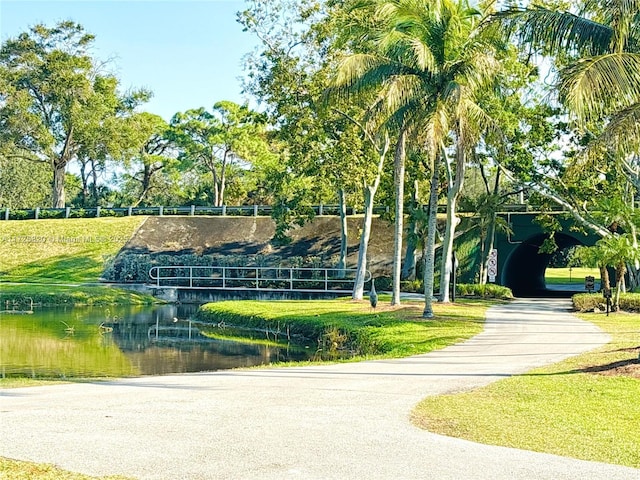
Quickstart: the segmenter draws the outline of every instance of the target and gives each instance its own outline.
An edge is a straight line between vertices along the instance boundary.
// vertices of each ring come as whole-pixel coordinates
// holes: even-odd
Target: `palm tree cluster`
[[[332,94],[340,96],[369,99],[366,121],[395,134],[394,179],[396,201],[392,304],[399,303],[405,164],[408,142],[411,149],[424,151],[429,159],[429,167],[432,173],[431,204],[432,209],[425,250],[427,254],[424,273],[426,301],[424,316],[432,317],[431,299],[433,295],[436,228],[436,208],[441,166],[446,173],[447,191],[447,225],[443,244],[441,285],[448,286],[452,268],[451,258],[457,220],[456,207],[463,185],[466,165],[484,133],[492,128],[492,120],[479,104],[478,98],[494,86],[500,67],[497,57],[499,46],[495,36],[485,35],[479,28],[485,12],[464,1],[438,0],[372,0],[353,4],[349,18],[367,19],[367,24],[351,25],[353,31],[358,32],[358,42],[350,44],[354,51],[343,57],[338,69]],[[449,301],[449,288],[441,288],[441,301]]]
[[[425,317],[432,316],[431,298],[433,293],[436,228],[436,206],[442,170],[445,178],[447,217],[442,249],[440,301],[448,301],[453,243],[458,222],[456,211],[465,178],[465,168],[488,143],[506,134],[487,106],[487,98],[503,99],[505,72],[503,64],[513,46],[507,42],[515,37],[517,47],[527,63],[536,55],[552,59],[558,74],[556,103],[568,113],[573,128],[587,140],[586,147],[562,166],[564,178],[554,180],[558,185],[589,172],[588,165],[605,178],[622,177],[633,186],[631,209],[640,187],[640,101],[640,0],[584,0],[568,11],[533,5],[527,8],[511,7],[497,13],[484,3],[476,4],[467,1],[431,0],[363,0],[348,3],[347,44],[330,91],[335,98],[366,101],[365,122],[394,136],[396,145],[394,158],[395,212],[395,238],[392,304],[399,303],[399,295],[406,152],[422,151],[426,154],[431,175],[430,211],[425,250]],[[589,212],[584,213],[567,187],[568,202],[552,192],[545,193],[548,197],[571,207],[576,218],[605,237],[620,234],[596,221]],[[636,224],[630,221],[620,225],[630,236],[631,247],[637,249]],[[507,166],[500,165],[501,170],[510,176]],[[494,235],[495,223],[486,228]],[[572,189],[580,188],[580,181],[576,180]]]

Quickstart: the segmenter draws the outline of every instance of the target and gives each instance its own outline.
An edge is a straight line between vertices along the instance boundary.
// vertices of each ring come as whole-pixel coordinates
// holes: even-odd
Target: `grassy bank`
[[[488,444],[518,448],[640,468],[640,438],[637,431],[640,420],[640,366],[637,362],[640,339],[640,315],[617,314],[607,317],[602,314],[584,314],[581,318],[593,322],[612,335],[612,342],[606,346],[551,366],[534,370],[527,374],[513,377],[468,393],[442,396],[425,399],[415,410],[414,417],[416,423],[433,432]]]
[[[349,299],[300,301],[234,301],[213,303],[202,306],[198,314],[199,320],[218,324],[250,327],[285,339],[287,335],[301,337],[307,340],[313,348],[325,351],[349,351],[360,357],[382,356],[399,357],[428,352],[471,337],[481,331],[488,302],[479,300],[466,300],[455,304],[435,305],[436,318],[427,321],[421,317],[423,306],[422,302],[406,303],[396,310],[381,304],[375,312],[366,302],[353,302]],[[385,303],[389,300],[383,296],[380,303]]]
[[[0,239],[0,309],[7,308],[7,300],[11,304],[9,308],[25,309],[32,302],[44,305],[95,305],[118,304],[148,304],[154,301],[153,297],[119,289],[96,286],[77,286],[81,284],[98,282],[105,268],[144,221],[144,217],[11,221],[3,221]]]
[[[146,217],[126,217],[118,218],[12,221],[2,222],[2,232],[0,236],[0,248],[2,252],[0,259],[0,281],[9,282],[54,283],[72,283],[97,281],[102,273],[106,265],[119,251],[143,222]]]
[[[104,286],[86,286],[38,285],[29,284],[13,285],[0,285],[0,310],[9,310],[13,309],[24,310],[29,308],[32,300],[34,305],[49,306],[59,306],[63,305],[76,306],[123,305],[143,305],[157,303],[157,299],[152,296],[126,290]]]

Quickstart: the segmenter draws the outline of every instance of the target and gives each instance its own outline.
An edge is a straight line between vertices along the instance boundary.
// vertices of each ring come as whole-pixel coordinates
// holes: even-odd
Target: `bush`
[[[27,210],[10,210],[9,217],[10,220],[24,220],[29,218],[33,218],[34,213]]]
[[[423,281],[416,279],[417,280],[405,281],[401,282],[400,288],[402,292],[415,293],[424,293]]]
[[[575,294],[572,298],[574,310],[581,312],[606,311],[606,302],[602,294],[596,293],[586,293],[582,294]],[[640,293],[623,293],[620,297],[620,310],[631,312],[640,312]]]
[[[456,290],[457,294],[460,296],[465,296],[485,298],[504,299],[512,299],[513,297],[512,291],[508,288],[503,286],[492,284],[458,284]]]

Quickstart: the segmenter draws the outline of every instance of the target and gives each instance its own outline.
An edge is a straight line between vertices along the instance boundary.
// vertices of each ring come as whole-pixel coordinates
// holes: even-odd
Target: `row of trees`
[[[609,239],[625,232],[632,247],[637,248],[638,217],[633,209],[640,185],[637,112],[640,95],[639,33],[640,0],[564,2],[551,0],[525,8],[514,6],[496,12],[492,2],[473,3],[463,0],[251,0],[237,18],[246,31],[258,37],[261,45],[248,59],[244,89],[259,103],[260,114],[229,102],[218,102],[211,111],[198,109],[176,114],[168,125],[155,115],[138,112],[150,93],[141,90],[120,94],[114,77],[86,53],[93,38],[71,22],[51,28],[40,26],[4,44],[0,53],[0,199],[6,204],[8,186],[43,195],[41,176],[51,175],[53,205],[64,206],[65,167],[72,161],[80,168],[81,201],[112,202],[135,197],[135,202],[152,201],[154,184],[158,193],[180,190],[189,204],[203,194],[209,204],[222,205],[233,185],[232,197],[244,203],[270,203],[273,207],[277,240],[285,241],[288,228],[311,217],[310,204],[333,202],[341,204],[343,251],[340,264],[346,262],[346,204],[364,203],[355,298],[362,298],[374,201],[394,206],[395,235],[392,303],[398,303],[400,278],[415,273],[415,250],[422,250],[426,317],[431,317],[437,242],[442,246],[440,285],[448,285],[452,269],[451,254],[459,225],[459,204],[474,212],[484,265],[500,223],[496,215],[501,205],[518,197],[543,209],[551,203],[565,207],[582,227]],[[117,164],[123,171],[111,192],[98,192],[97,173]],[[435,211],[439,201],[447,204],[446,227],[439,233]],[[542,218],[551,235],[544,249],[554,250],[553,232],[560,227],[550,216]],[[632,282],[637,282],[638,267],[630,256],[627,260]],[[401,244],[407,231],[407,257],[401,259]],[[448,301],[448,289],[441,288],[441,301]],[[486,281],[486,267],[480,269],[480,282]],[[415,206],[429,204],[427,212]]]
[[[83,206],[111,203],[138,205],[173,196],[195,201],[199,198],[216,206],[223,204],[229,176],[233,178],[233,170],[243,168],[254,160],[258,163],[267,153],[264,117],[245,106],[226,101],[217,102],[210,111],[200,108],[177,113],[168,124],[158,115],[139,111],[152,93],[142,89],[121,93],[118,88],[118,79],[108,71],[108,65],[99,62],[89,54],[94,38],[78,24],[68,21],[50,28],[40,24],[14,39],[7,40],[0,50],[0,175],[2,187],[0,205],[12,207],[41,206],[47,198],[55,209],[73,203]],[[74,198],[68,199],[67,192],[70,186],[75,192]],[[115,172],[122,172],[117,179],[110,178]],[[70,164],[77,173],[69,176]],[[207,190],[203,189],[204,174]]]
[[[333,2],[280,2],[250,2],[250,8],[239,16],[244,27],[261,38],[264,48],[254,59],[247,88],[268,106],[267,113],[286,144],[305,151],[289,151],[290,169],[300,179],[324,163],[323,155],[331,144],[331,129],[341,123],[340,138],[350,130],[362,140],[352,143],[352,151],[362,153],[364,163],[349,159],[338,167],[352,183],[336,178],[334,189],[363,192],[365,207],[359,267],[366,265],[366,244],[370,228],[368,211],[382,181],[387,156],[392,156],[396,229],[392,303],[398,303],[404,213],[406,172],[429,185],[427,227],[423,227],[425,316],[431,316],[435,250],[437,234],[435,208],[439,198],[446,199],[447,219],[442,242],[441,286],[448,285],[452,269],[451,254],[459,220],[455,214],[471,167],[482,177],[485,189],[468,199],[475,203],[485,262],[498,224],[495,212],[509,196],[525,191],[528,202],[560,204],[572,213],[579,225],[606,238],[618,238],[627,231],[633,249],[637,248],[635,204],[638,194],[637,102],[639,97],[638,28],[640,1],[545,2],[525,8],[514,6],[495,12],[493,2],[394,0],[368,0]],[[543,248],[549,252],[556,248],[553,233],[560,226],[549,216],[541,218],[552,235]],[[636,280],[638,268],[629,255],[624,263],[632,262],[632,281]],[[541,68],[552,83],[538,82]],[[448,301],[448,289],[441,288],[440,301]],[[360,298],[362,291],[357,284],[354,298]],[[419,231],[416,220],[408,230]],[[292,143],[292,131],[301,133]]]

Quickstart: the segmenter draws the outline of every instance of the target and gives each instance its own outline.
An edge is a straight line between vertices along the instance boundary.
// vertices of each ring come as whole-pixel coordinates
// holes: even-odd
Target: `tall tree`
[[[141,204],[147,204],[152,195],[154,188],[159,188],[155,181],[162,170],[177,166],[176,149],[169,139],[169,125],[160,116],[148,113],[142,113],[130,121],[128,126],[138,133],[137,151],[132,153],[131,158],[125,159],[129,170],[134,169],[133,173],[128,174],[128,178],[136,184],[136,193],[132,205],[137,206]]]
[[[187,167],[202,167],[212,174],[213,182],[213,190],[214,206],[224,206],[227,176],[232,165],[242,162],[250,163],[257,148],[255,144],[264,140],[264,121],[263,116],[252,110],[246,105],[239,105],[229,101],[216,102],[211,113],[204,108],[189,110],[183,113],[176,113],[171,121],[170,138],[181,149],[180,158]]]
[[[369,174],[364,161],[363,136],[358,126],[350,120],[357,115],[350,107],[328,108],[322,98],[333,66],[334,48],[329,46],[337,31],[332,25],[322,2],[280,0],[256,1],[247,2],[249,8],[239,14],[239,20],[245,29],[258,37],[262,45],[247,60],[248,77],[244,89],[251,93],[263,104],[271,123],[270,135],[278,158],[267,170],[270,189],[274,197],[273,217],[276,223],[277,240],[286,241],[288,229],[295,224],[302,224],[313,216],[312,204],[331,201],[340,203],[341,231],[341,253],[337,266],[340,270],[346,266],[347,237],[346,202],[353,199],[360,189],[360,178]]]
[[[564,177],[538,179],[529,186],[535,190],[567,208],[578,221],[601,236],[608,236],[611,232],[592,215],[593,199],[580,195],[578,191],[593,193],[594,189],[606,188],[599,176],[617,176],[620,171],[626,172],[628,183],[638,192],[638,177],[637,160],[640,149],[640,130],[637,122],[640,112],[640,4],[639,0],[621,1],[586,0],[572,3],[571,9],[543,7],[511,8],[496,14],[491,23],[500,25],[506,34],[515,35],[530,59],[532,52],[546,56],[554,61],[557,69],[556,97],[567,109],[577,129],[579,139],[577,151],[564,160]]]
[[[479,133],[487,123],[488,118],[476,102],[476,96],[493,78],[498,67],[491,44],[480,37],[477,27],[481,18],[481,12],[471,7],[468,2],[413,0],[371,0],[367,2],[357,2],[357,9],[366,8],[370,15],[356,17],[364,21],[364,29],[370,36],[362,51],[353,53],[343,63],[339,82],[356,91],[377,88],[379,95],[371,110],[377,115],[387,115],[388,123],[395,126],[398,136],[395,162],[396,180],[396,254],[394,258],[394,287],[393,302],[399,302],[400,256],[404,194],[401,187],[404,182],[404,144],[407,133],[428,131],[436,137],[430,139],[431,145],[444,151],[434,153],[434,159],[442,159],[450,140],[455,143],[454,166],[444,157],[448,175],[448,189],[447,230],[445,236],[441,285],[448,285],[451,268],[451,254],[457,219],[455,214],[458,197],[462,188],[468,151],[478,142]],[[448,289],[441,288],[441,301],[448,301]]]
[[[111,120],[129,115],[138,104],[148,98],[149,94],[141,90],[122,96],[117,90],[117,78],[101,73],[95,61],[89,54],[94,37],[84,31],[81,25],[66,20],[51,28],[41,25],[34,26],[30,30],[4,42],[0,51],[1,102],[0,107],[0,134],[14,145],[14,151],[24,159],[48,164],[53,172],[52,193],[52,206],[58,208],[65,206],[65,171],[70,162],[76,159],[81,149],[93,139],[92,134],[98,126],[104,129],[117,124]]]

